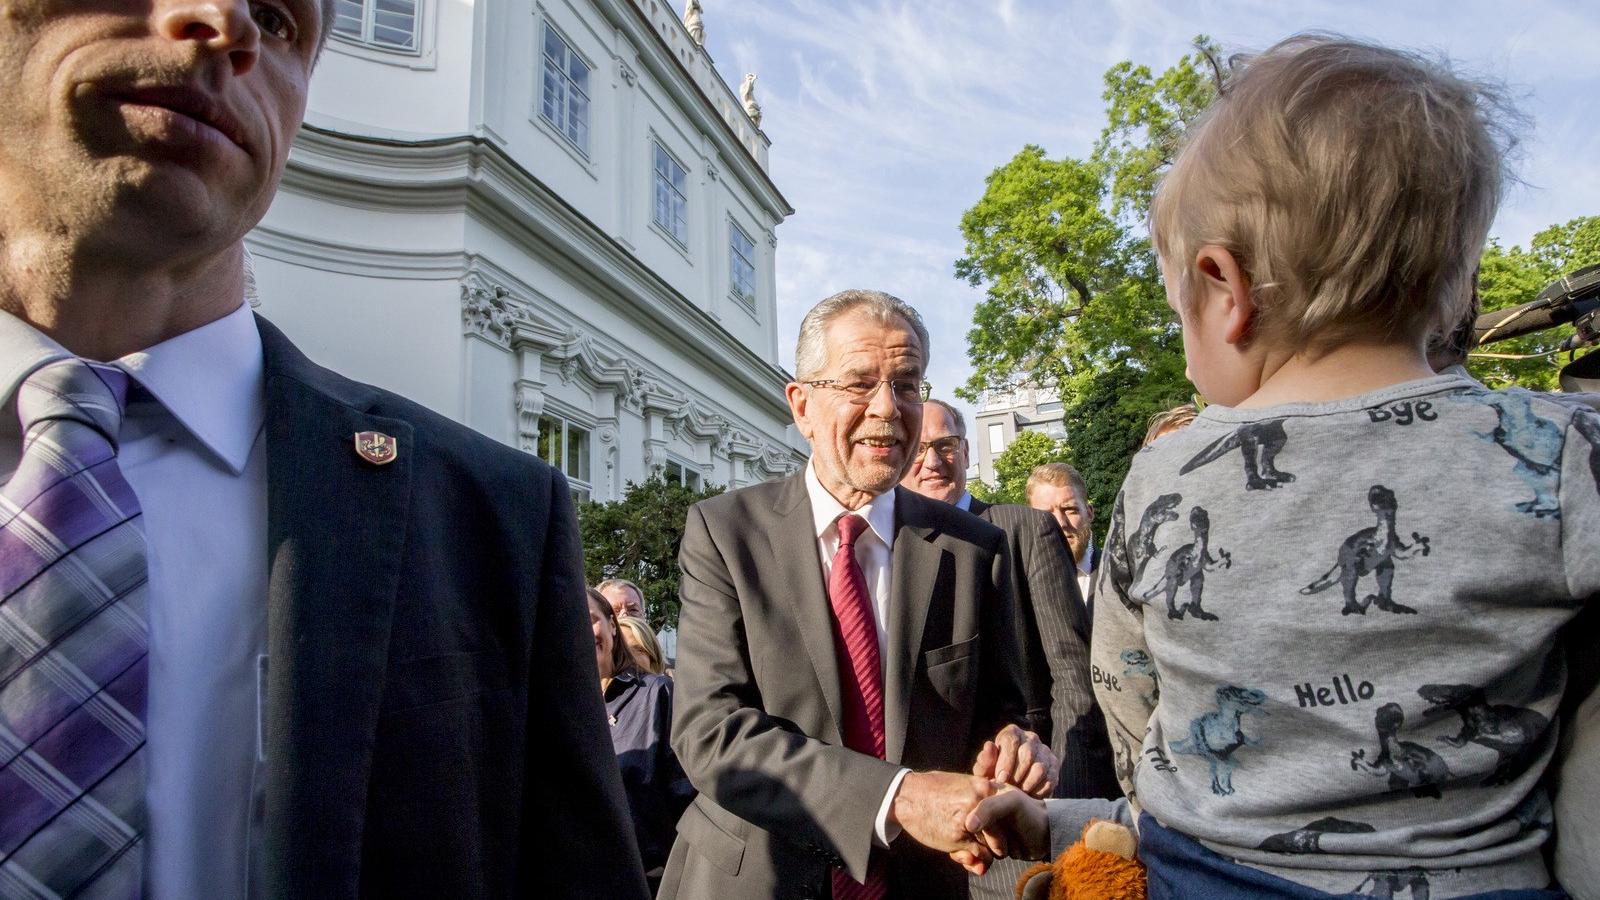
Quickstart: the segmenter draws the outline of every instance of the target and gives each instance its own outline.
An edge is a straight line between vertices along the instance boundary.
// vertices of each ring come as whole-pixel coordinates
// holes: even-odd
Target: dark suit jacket
[[[1029,677],[1036,695],[1047,699],[1050,731],[1042,731],[1061,763],[1054,797],[1121,797],[1104,720],[1094,700],[1088,652],[1089,624],[1077,582],[1075,563],[1054,519],[1045,512],[1018,505],[990,505],[974,498],[969,511],[1005,530],[1017,602],[1025,632],[1023,648]]]
[[[1008,590],[1008,560],[1001,531],[950,506],[897,487],[885,677],[886,762],[848,750],[841,742],[839,666],[803,472],[784,481],[750,487],[707,500],[691,508],[680,553],[682,580],[673,746],[700,795],[683,816],[660,895],[663,900],[736,900],[827,895],[831,868],[842,867],[859,881],[866,875],[877,810],[899,768],[968,771],[981,744],[1005,724],[1025,721],[1015,609]],[[925,898],[965,897],[965,873],[946,858],[902,837],[887,854],[891,896]]]
[[[572,502],[563,477],[544,464],[392,394],[345,379],[308,361],[274,326],[258,318],[265,353],[270,557],[263,892],[270,898],[423,897],[645,898],[646,891],[603,714]],[[379,467],[357,457],[352,436],[361,431],[378,431],[398,439],[398,458]]]

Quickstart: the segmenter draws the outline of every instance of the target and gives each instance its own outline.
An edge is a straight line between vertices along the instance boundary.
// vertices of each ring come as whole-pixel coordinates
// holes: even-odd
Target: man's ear
[[[1239,344],[1248,338],[1256,311],[1251,294],[1249,278],[1231,252],[1219,245],[1210,244],[1200,248],[1195,259],[1196,271],[1200,274],[1205,303],[1217,305],[1213,312],[1220,316],[1225,341],[1230,344]]]
[[[806,415],[809,399],[809,393],[806,387],[796,382],[789,382],[785,389],[786,398],[795,424],[802,437],[809,441],[811,437],[810,427]]]

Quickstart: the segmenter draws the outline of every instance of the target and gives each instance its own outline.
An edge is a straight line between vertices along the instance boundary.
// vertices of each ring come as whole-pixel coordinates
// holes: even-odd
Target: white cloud
[[[1600,211],[1600,108],[1589,58],[1600,41],[1600,13],[1594,5],[1547,0],[1519,3],[1462,0],[1397,3],[1387,0],[1088,0],[965,0],[840,0],[720,0],[705,11],[713,55],[737,62],[724,77],[759,72],[774,179],[798,212],[779,229],[778,273],[780,344],[787,365],[800,316],[817,300],[842,287],[877,287],[900,295],[925,312],[936,353],[930,369],[938,391],[946,395],[968,375],[965,335],[979,294],[953,278],[952,264],[961,254],[958,218],[982,194],[984,177],[1027,143],[1041,144],[1053,155],[1086,155],[1104,123],[1103,72],[1127,58],[1159,72],[1187,51],[1195,34],[1207,33],[1230,50],[1261,49],[1298,30],[1332,30],[1398,45],[1440,51],[1469,70],[1507,81],[1528,96],[1526,107],[1537,121],[1522,172],[1531,186],[1512,192],[1495,227],[1502,240],[1521,243],[1549,224]]]

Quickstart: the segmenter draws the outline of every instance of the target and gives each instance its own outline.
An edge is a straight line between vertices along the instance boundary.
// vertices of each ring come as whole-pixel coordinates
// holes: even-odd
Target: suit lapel
[[[887,643],[888,657],[885,661],[885,718],[886,758],[891,761],[901,760],[906,738],[910,694],[920,655],[923,631],[937,582],[943,551],[934,541],[939,532],[917,515],[916,505],[922,498],[896,486],[896,532],[891,561],[891,592]]]
[[[377,394],[311,364],[272,325],[260,320],[267,376],[268,521],[269,555],[266,838],[266,894],[270,896],[354,896],[357,890],[367,788],[410,501],[413,432],[408,422],[367,414]],[[398,457],[384,466],[366,462],[354,452],[354,434],[374,430],[398,439]]]
[[[787,480],[774,509],[780,519],[774,527],[766,530],[776,580],[771,594],[788,598],[803,644],[816,675],[824,702],[835,728],[832,740],[840,740],[842,733],[842,695],[837,655],[833,634],[831,607],[822,578],[811,507],[802,473]]]

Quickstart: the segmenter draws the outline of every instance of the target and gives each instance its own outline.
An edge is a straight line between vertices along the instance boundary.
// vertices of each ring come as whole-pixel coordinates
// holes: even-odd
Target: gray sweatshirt
[[[1467,377],[1444,375],[1333,403],[1288,405],[1256,410],[1209,407],[1187,428],[1162,438],[1138,454],[1114,508],[1097,593],[1091,663],[1096,694],[1108,721],[1123,786],[1135,806],[1231,859],[1320,890],[1379,894],[1428,883],[1434,898],[1549,884],[1541,851],[1552,831],[1551,802],[1540,782],[1558,742],[1555,712],[1567,678],[1557,632],[1600,587],[1600,415],[1523,391],[1490,391]]]

